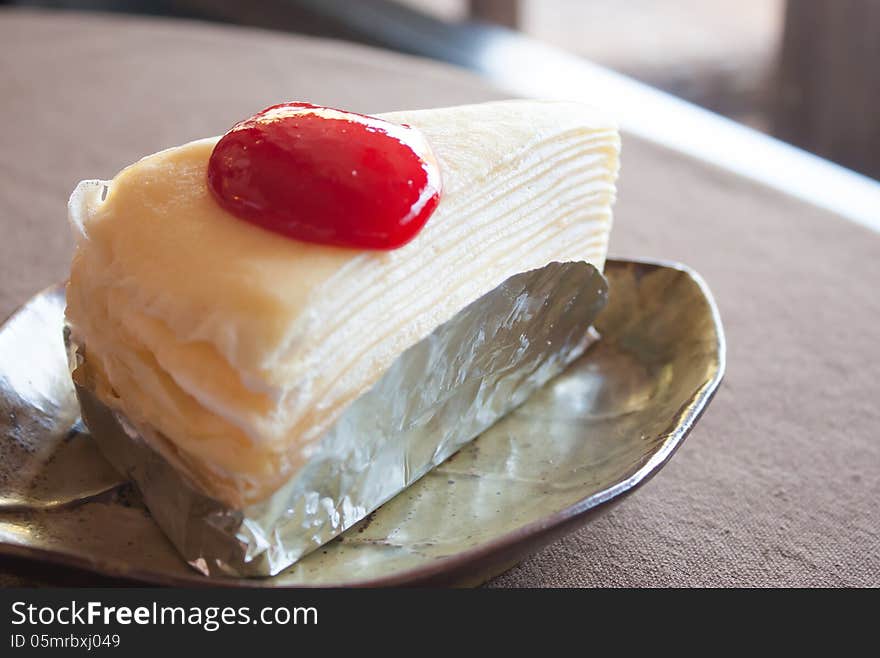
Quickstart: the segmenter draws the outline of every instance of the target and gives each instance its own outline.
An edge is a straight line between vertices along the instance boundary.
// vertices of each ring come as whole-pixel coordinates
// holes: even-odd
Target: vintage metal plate
[[[611,260],[606,267],[611,299],[596,324],[603,337],[587,354],[483,435],[342,536],[275,577],[260,579],[204,578],[183,562],[147,513],[134,489],[122,482],[97,453],[76,418],[76,407],[61,338],[64,300],[60,287],[42,292],[8,320],[0,334],[0,553],[84,568],[108,576],[162,584],[283,586],[443,584],[476,584],[509,568],[527,555],[589,519],[654,474],[674,452],[710,400],[724,373],[725,348],[720,319],[707,287],[695,273],[681,265]]]

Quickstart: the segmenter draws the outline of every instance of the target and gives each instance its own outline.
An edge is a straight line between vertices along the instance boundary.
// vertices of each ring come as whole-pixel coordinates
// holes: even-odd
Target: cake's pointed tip
[[[109,182],[101,180],[84,180],[79,183],[73,191],[68,201],[68,219],[76,235],[77,239],[86,237],[86,225],[88,216],[95,210],[106,197],[109,191]]]

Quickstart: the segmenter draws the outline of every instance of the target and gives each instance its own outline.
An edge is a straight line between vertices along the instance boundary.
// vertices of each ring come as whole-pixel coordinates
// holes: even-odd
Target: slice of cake
[[[236,508],[264,501],[299,472],[345,409],[376,382],[402,352],[514,274],[540,268],[554,261],[586,261],[602,271],[608,242],[618,166],[619,138],[614,125],[583,105],[557,102],[508,101],[458,107],[384,114],[378,118],[412,127],[430,147],[425,156],[443,180],[438,202],[422,228],[405,245],[389,250],[360,249],[293,239],[234,215],[208,187],[208,166],[219,138],[204,139],[151,155],[123,170],[111,182],[83,181],[71,197],[70,214],[78,239],[67,294],[67,317],[74,340],[84,346],[98,399],[125,415],[135,427],[155,429],[156,450],[174,463],[204,494]],[[315,207],[334,202],[316,185]]]

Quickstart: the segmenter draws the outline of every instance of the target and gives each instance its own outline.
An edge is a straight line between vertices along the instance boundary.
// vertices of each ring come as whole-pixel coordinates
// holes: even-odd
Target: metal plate
[[[269,587],[330,585],[477,584],[505,570],[529,554],[581,524],[654,474],[672,455],[708,403],[723,376],[725,351],[720,319],[707,287],[693,270],[674,264],[610,260],[606,267],[611,299],[596,324],[603,338],[567,370],[487,432],[358,525],[276,577],[260,579],[205,578],[191,569],[178,555],[146,512],[136,491],[122,482],[95,451],[89,436],[75,425],[76,409],[61,337],[64,301],[61,287],[43,291],[15,314],[0,328],[0,427],[0,554],[25,557],[88,569],[107,576],[165,584],[256,586]]]

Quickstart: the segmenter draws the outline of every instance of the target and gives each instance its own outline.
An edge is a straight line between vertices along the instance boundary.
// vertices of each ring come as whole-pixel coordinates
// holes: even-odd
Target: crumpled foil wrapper
[[[65,331],[70,366],[83,419],[103,454],[118,470],[136,483],[153,517],[188,563],[206,575],[265,576],[276,574],[347,529],[428,472],[513,409],[585,351],[598,336],[590,325],[607,301],[607,282],[598,270],[586,262],[568,262],[517,274],[468,306],[401,355],[370,390],[352,403],[318,444],[309,462],[267,500],[236,510],[204,494],[151,446],[160,444],[154,428],[134,426],[121,410],[109,407],[93,393],[86,348]]]

